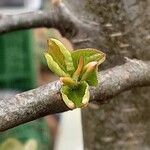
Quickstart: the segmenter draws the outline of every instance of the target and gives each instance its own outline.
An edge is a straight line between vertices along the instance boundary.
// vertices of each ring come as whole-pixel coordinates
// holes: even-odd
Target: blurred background
[[[43,29],[35,29],[33,30],[26,30],[13,32],[0,35],[0,89],[0,97],[6,97],[8,98],[15,94],[32,89],[57,79],[57,77],[52,74],[48,68],[43,54],[46,48],[48,38],[52,37],[60,39],[68,48],[72,50],[72,46],[68,40],[62,37],[60,33],[55,29],[49,29],[51,30]],[[26,150],[53,150],[56,139],[56,136],[60,119],[60,115],[52,115],[25,124],[1,133],[0,136],[0,150],[21,150],[21,145],[29,145],[29,148]],[[0,0],[0,13],[9,15],[29,12],[31,11],[47,9],[50,4],[48,0]],[[76,117],[76,122],[79,122],[79,130],[81,130],[80,124],[81,118]],[[64,149],[60,148],[58,142],[57,145],[58,147],[54,149],[57,149]],[[80,116],[80,112],[76,112],[76,116]],[[81,140],[82,143],[82,137],[77,139]],[[69,133],[69,130],[63,130]],[[65,141],[59,140],[65,144]],[[66,118],[72,118],[69,116]],[[67,127],[67,124],[64,126]],[[70,122],[69,120],[66,122]],[[80,134],[82,135],[82,131]]]
[[[59,79],[51,73],[47,66],[43,53],[46,48],[47,39],[51,37],[59,39],[67,48],[71,50],[79,48],[93,47],[101,50],[107,54],[107,58],[104,64],[100,65],[102,69],[106,69],[125,63],[124,57],[128,57],[132,59],[150,60],[150,0],[70,0],[65,0],[63,1],[69,10],[85,23],[90,22],[96,27],[100,29],[95,32],[94,28],[88,32],[80,31],[78,35],[72,40],[73,46],[69,40],[63,37],[58,30],[54,29],[39,28],[32,30],[26,30],[13,32],[0,35],[0,97],[9,97],[17,93],[32,89],[47,83]],[[48,116],[0,133],[0,150],[20,150],[22,146],[26,147],[30,150],[84,150],[150,150],[150,108],[150,88],[136,88],[122,93],[115,97],[110,103],[102,105],[94,104],[90,103],[87,108],[80,110],[80,109],[70,112]],[[0,0],[0,14],[15,14],[24,13],[37,10],[50,10],[50,0]]]

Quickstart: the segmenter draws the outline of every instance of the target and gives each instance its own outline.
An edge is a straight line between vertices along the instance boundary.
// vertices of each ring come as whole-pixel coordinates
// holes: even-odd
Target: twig
[[[61,97],[60,92],[59,94],[60,85],[59,81],[55,81],[46,85],[44,85],[38,88],[22,93],[10,98],[11,99],[1,99],[0,102],[0,131],[3,131],[16,126],[44,116],[49,114],[53,114],[63,112],[69,110],[62,100]],[[127,59],[128,62],[123,65],[114,67],[114,68],[106,70],[107,71],[102,71],[99,75],[100,84],[96,87],[90,89],[91,97],[90,96],[90,101],[96,101],[100,103],[101,104],[108,102],[109,99],[124,91],[128,90],[132,88],[142,86],[146,86],[150,85],[150,61],[146,62],[138,60],[133,60]]]

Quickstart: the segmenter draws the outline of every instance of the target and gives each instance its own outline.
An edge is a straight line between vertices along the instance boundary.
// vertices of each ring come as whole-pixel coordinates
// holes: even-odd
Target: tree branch
[[[30,121],[44,116],[49,114],[53,114],[63,112],[69,110],[62,100],[61,97],[60,92],[59,94],[60,85],[59,81],[55,81],[46,85],[44,85],[40,87],[17,95],[9,99],[1,99],[0,102],[0,131],[3,131],[16,126],[20,124],[25,123]],[[98,86],[94,88],[93,87],[89,90],[91,94],[90,101],[96,101],[102,104],[103,103],[108,102],[109,99],[114,96],[126,90],[128,90],[132,88],[142,86],[146,86],[150,85],[150,62],[145,62],[138,60],[129,60],[128,58],[128,62],[123,65],[114,67],[114,68],[106,70],[101,72],[98,77],[101,82]]]
[[[72,35],[72,36],[76,34],[77,33],[79,29],[88,30],[98,30],[98,28],[95,28],[95,25],[91,23],[81,21],[80,19],[73,15],[73,13],[62,3],[61,3],[56,6],[52,7],[50,11],[48,12],[40,11],[25,13],[20,14],[16,15],[1,15],[0,18],[0,33],[4,33],[17,30],[25,29],[42,27],[53,28],[57,28],[62,34],[66,36],[66,33],[68,36],[68,33]]]

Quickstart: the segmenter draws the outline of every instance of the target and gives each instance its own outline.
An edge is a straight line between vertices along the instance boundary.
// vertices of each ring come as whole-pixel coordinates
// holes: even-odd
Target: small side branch
[[[59,81],[55,81],[46,85],[44,85],[38,88],[22,93],[10,98],[11,99],[1,99],[0,102],[0,131],[3,131],[16,126],[30,121],[44,116],[50,114],[60,113],[61,112],[68,111],[69,109],[62,101],[60,93],[59,94],[60,85]],[[90,90],[91,95],[90,100],[91,101],[96,101],[102,104],[103,103],[108,102],[109,99],[124,91],[131,89],[135,87],[144,86],[149,86],[150,84],[150,61],[146,62],[138,60],[133,60],[127,59],[128,62],[123,65],[114,67],[114,68],[109,69],[100,73],[99,78],[101,82],[100,83],[97,87],[93,88],[93,86]]]

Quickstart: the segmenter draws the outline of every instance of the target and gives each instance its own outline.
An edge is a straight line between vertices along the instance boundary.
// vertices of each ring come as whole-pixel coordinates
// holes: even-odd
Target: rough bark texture
[[[69,110],[62,100],[59,91],[60,87],[60,83],[57,81],[46,85],[44,85],[36,89],[25,92],[8,99],[4,98],[3,97],[0,101],[0,131],[1,131],[14,127],[18,125],[38,118],[49,114],[59,113],[65,111]],[[91,95],[90,100],[102,104],[107,103],[109,99],[124,91],[134,87],[150,85],[150,62],[144,62],[137,60],[127,60],[130,61],[121,66],[114,67],[114,68],[103,71],[99,75],[100,85],[95,88],[91,88],[90,91]]]
[[[78,11],[74,10],[77,14],[79,12],[80,16],[83,18],[96,21],[99,25],[99,32],[91,34],[86,33],[78,35],[77,39],[88,39],[88,41],[76,43],[74,47],[93,47],[101,49],[107,54],[107,62],[101,67],[105,69],[114,66],[118,64],[122,64],[124,61],[123,57],[126,56],[130,58],[135,58],[145,60],[150,60],[150,15],[150,0],[114,0],[110,1],[104,0],[78,0],[76,2],[71,0],[70,6],[74,7],[77,5],[71,3],[80,3],[80,7]],[[85,146],[85,150],[130,150],[143,150],[150,149],[150,128],[149,126],[150,122],[150,118],[148,114],[150,114],[150,100],[150,88],[137,88],[121,94],[115,98],[109,103],[100,107],[98,106],[92,106],[82,111],[83,119],[84,140]]]
[[[104,0],[66,0],[66,5],[74,14],[78,16],[79,20],[87,20],[94,23],[99,24],[99,28],[97,31],[97,26],[93,28],[92,26],[85,29],[80,22],[81,29],[75,40],[72,38],[75,48],[92,47],[102,49],[107,55],[107,61],[102,65],[102,69],[109,68],[124,63],[124,57],[135,58],[145,60],[150,60],[150,13],[150,0],[114,0],[110,1]],[[135,150],[145,150],[150,149],[150,116],[149,118],[150,110],[150,88],[137,88],[123,93],[113,99],[110,103],[103,105],[92,104],[87,108],[82,111],[83,117],[83,124],[84,136],[85,150]],[[34,92],[38,96],[37,103],[37,108],[34,109],[39,113],[35,114],[34,112],[27,111],[26,115],[33,114],[25,122],[31,120],[36,116],[41,116],[51,111],[45,109],[55,101],[53,97],[57,100],[57,96],[49,91],[50,87],[46,90],[45,99],[49,99],[48,95],[51,93],[53,95],[51,101],[47,104],[40,100],[40,89]],[[3,130],[14,126],[14,124],[10,125],[6,122],[17,116],[18,124],[25,118],[24,114],[19,115],[17,112],[22,112],[19,108],[15,107],[11,101],[7,101],[12,105],[10,111],[15,111],[10,118],[3,118],[5,123],[1,129]],[[22,106],[28,105],[28,108],[32,108],[32,91],[29,95],[28,99],[25,98],[22,102],[14,98],[13,100],[21,103]],[[110,86],[110,91],[120,87],[119,85],[123,81],[120,80],[119,84],[115,84],[117,86]],[[67,24],[65,30],[56,26],[64,34],[67,30],[69,32]],[[57,22],[62,27],[67,22]],[[1,107],[6,106],[4,102],[1,102]],[[56,110],[63,111],[58,105]],[[100,100],[102,95],[95,96]],[[41,114],[38,110],[42,110],[45,113]],[[4,112],[1,112],[2,115],[6,114],[5,110]],[[61,100],[59,104],[64,106]],[[29,103],[26,103],[26,99],[30,101]],[[124,76],[124,74],[119,74],[120,76]],[[109,79],[113,80],[113,76]],[[126,82],[131,86],[130,82]],[[25,106],[23,110],[27,110]],[[71,24],[74,29],[74,25],[71,23]],[[73,35],[75,35],[73,29]],[[6,30],[6,32],[10,30]],[[119,92],[115,94],[121,93]]]

